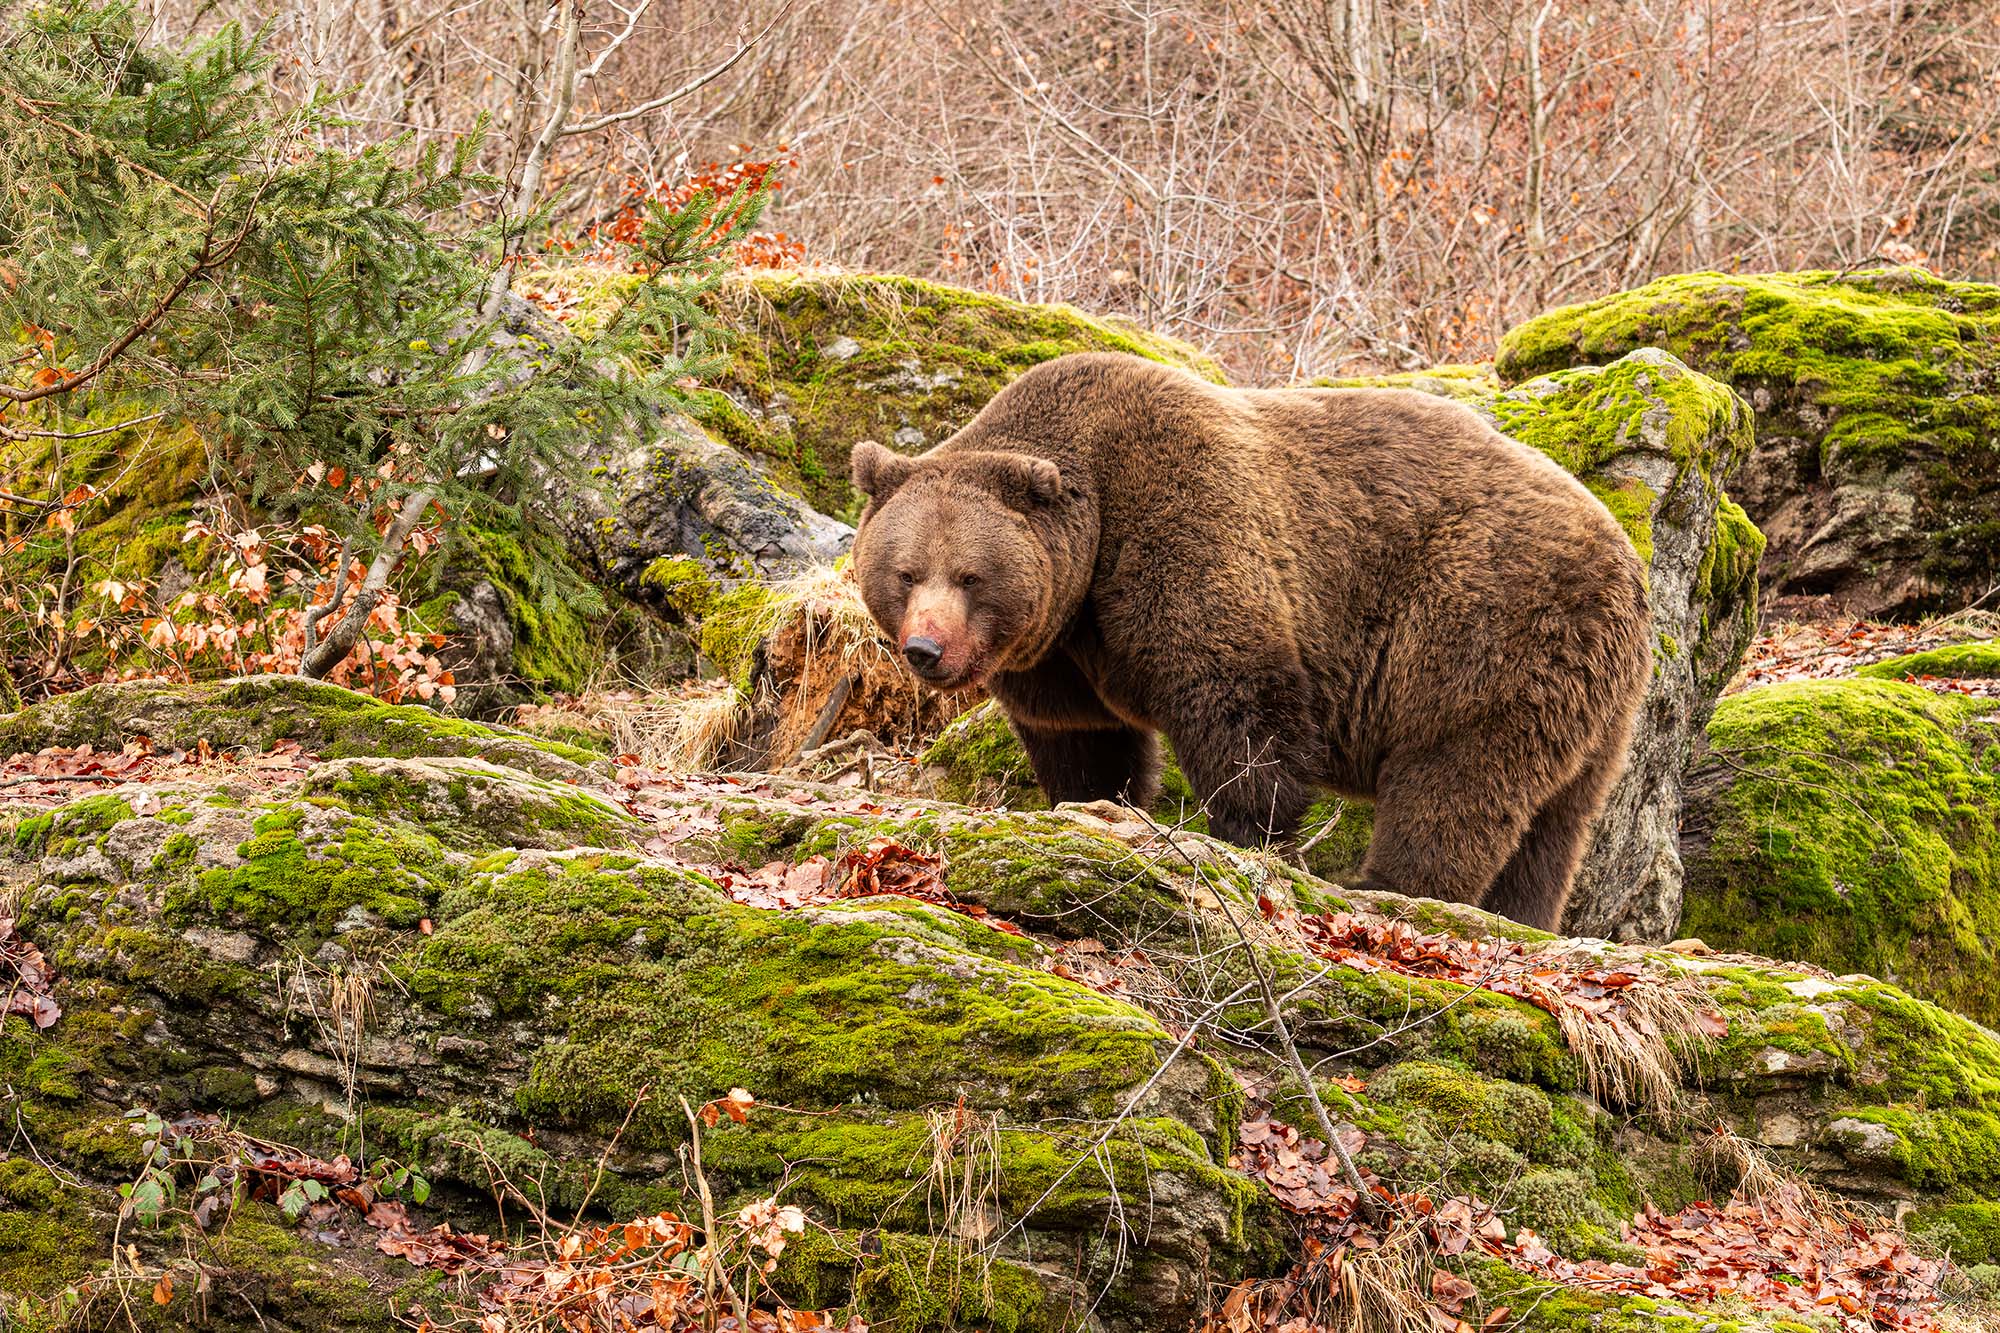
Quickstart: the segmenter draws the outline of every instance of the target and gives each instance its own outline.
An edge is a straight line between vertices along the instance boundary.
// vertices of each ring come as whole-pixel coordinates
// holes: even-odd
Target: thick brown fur
[[[1563,469],[1453,402],[1402,390],[1233,390],[1139,358],[1097,353],[1067,356],[1027,371],[954,437],[914,460],[867,443],[854,451],[854,483],[869,496],[852,559],[869,610],[940,689],[983,683],[1007,711],[1051,800],[1151,799],[1158,765],[1154,732],[1165,732],[1217,835],[1244,845],[1292,836],[1317,787],[1375,799],[1374,836],[1362,870],[1366,886],[1478,904],[1534,926],[1556,929],[1593,821],[1620,772],[1652,662],[1645,570],[1607,510]]]

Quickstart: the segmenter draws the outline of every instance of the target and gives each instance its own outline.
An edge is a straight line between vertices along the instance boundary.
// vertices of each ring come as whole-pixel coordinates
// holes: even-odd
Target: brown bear
[[[913,459],[864,441],[852,453],[853,484],[868,496],[851,559],[867,607],[922,680],[945,691],[984,685],[1006,711],[1051,801],[1151,800],[1158,770],[1155,732],[1165,732],[1215,834],[1246,847],[1292,836],[1317,787],[1375,799],[1375,825],[1360,885],[1477,904],[1533,926],[1556,929],[1592,823],[1624,765],[1633,721],[1651,672],[1647,576],[1622,528],[1578,480],[1461,405],[1413,391],[1370,389],[1233,390],[1133,356],[1089,352],[1029,369],[948,441]]]

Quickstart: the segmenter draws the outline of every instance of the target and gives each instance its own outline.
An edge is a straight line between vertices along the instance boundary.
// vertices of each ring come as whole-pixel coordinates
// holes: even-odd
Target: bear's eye
[[[957,579],[958,585],[962,588],[972,588],[980,582],[980,577],[973,573],[963,573]]]
[[[898,575],[899,581],[905,588],[913,585],[915,581],[914,577],[909,571],[900,571]]]

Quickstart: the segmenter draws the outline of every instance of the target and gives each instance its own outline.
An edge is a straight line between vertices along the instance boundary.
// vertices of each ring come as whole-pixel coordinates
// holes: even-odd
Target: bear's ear
[[[1033,506],[1053,503],[1062,493],[1063,479],[1058,465],[1047,459],[1019,452],[994,452],[980,455],[980,460],[990,478],[1011,506],[1024,511]]]
[[[851,452],[850,469],[852,482],[855,488],[875,500],[883,500],[907,479],[914,465],[912,461],[871,440],[865,440],[856,444]]]

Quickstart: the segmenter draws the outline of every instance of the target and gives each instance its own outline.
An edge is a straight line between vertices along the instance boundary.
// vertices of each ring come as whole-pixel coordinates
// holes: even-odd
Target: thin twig
[[[664,108],[689,96],[730,70],[755,48],[791,10],[789,4],[783,6],[764,28],[716,66],[669,92],[617,112],[609,113],[575,125],[559,128],[557,134],[563,137],[592,133]]]

